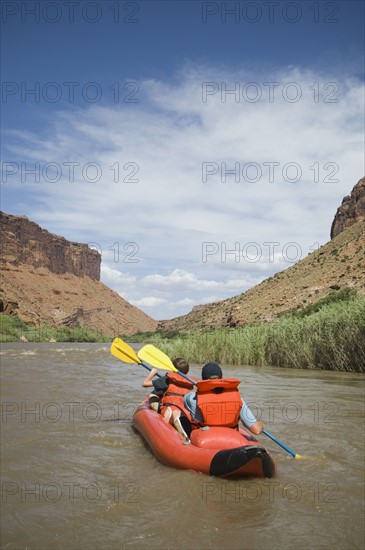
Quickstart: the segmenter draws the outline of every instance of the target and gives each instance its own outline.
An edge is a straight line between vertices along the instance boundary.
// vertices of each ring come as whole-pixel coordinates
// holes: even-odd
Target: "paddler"
[[[238,428],[239,419],[254,435],[259,435],[265,427],[261,421],[257,420],[249,408],[240,395],[238,388],[240,380],[232,378],[224,378],[221,367],[216,363],[207,363],[202,370],[202,380],[197,382],[197,391],[187,393],[184,398],[184,405],[191,415],[192,421],[202,426],[221,426],[234,428]]]
[[[184,438],[189,442],[189,437],[181,423],[182,420],[185,428],[189,433],[191,429],[190,424],[187,418],[184,403],[184,396],[193,389],[193,384],[177,373],[169,372],[163,377],[153,380],[153,378],[157,373],[157,369],[152,369],[150,373],[143,382],[142,387],[155,387],[149,396],[149,401],[150,407],[156,411],[161,413],[166,421],[173,425]],[[180,357],[173,360],[174,367],[186,375],[189,371],[189,362]]]

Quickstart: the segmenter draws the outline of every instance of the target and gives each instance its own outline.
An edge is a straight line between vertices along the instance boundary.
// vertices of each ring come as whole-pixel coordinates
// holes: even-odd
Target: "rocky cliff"
[[[100,272],[101,256],[96,250],[92,250],[85,244],[71,242],[62,237],[50,233],[24,216],[14,216],[0,212],[1,234],[1,260],[13,265],[28,265],[36,268],[43,267],[56,274],[70,273],[80,277],[87,276],[94,280],[100,281]]]
[[[337,210],[331,227],[331,231],[330,235],[332,239],[341,233],[344,229],[361,220],[365,220],[365,178],[361,178],[354,187],[350,195],[344,197],[341,205]]]
[[[0,314],[17,314],[21,319],[38,327],[49,325],[56,328],[67,327],[83,327],[94,330],[110,337],[120,334],[130,334],[141,331],[155,331],[157,322],[100,282],[100,254],[84,244],[70,242],[63,238],[50,233],[25,217],[1,213],[1,240],[2,244],[0,284]]]

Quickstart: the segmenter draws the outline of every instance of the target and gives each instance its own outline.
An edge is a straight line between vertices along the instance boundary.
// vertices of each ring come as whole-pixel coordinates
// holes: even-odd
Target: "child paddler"
[[[186,414],[186,410],[184,404],[184,396],[188,393],[193,390],[193,384],[177,373],[169,372],[163,377],[153,380],[153,378],[157,373],[157,369],[152,369],[150,373],[143,382],[143,387],[153,387],[154,389],[149,396],[149,403],[151,408],[156,411],[161,413],[166,421],[173,425],[180,434],[188,441],[191,430],[191,426]],[[189,371],[189,364],[184,358],[177,358],[173,361],[174,367],[186,375]],[[181,422],[184,422],[184,429]]]

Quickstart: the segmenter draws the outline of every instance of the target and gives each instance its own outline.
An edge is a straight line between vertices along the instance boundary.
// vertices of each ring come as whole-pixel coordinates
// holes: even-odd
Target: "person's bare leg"
[[[172,412],[173,422],[175,428],[183,437],[187,442],[190,442],[190,440],[188,436],[182,426],[180,420],[180,411],[176,411],[176,410]]]
[[[172,411],[171,407],[167,407],[165,412],[164,414],[164,418],[169,424],[172,415]]]
[[[150,394],[149,398],[149,402],[150,408],[157,412],[158,412],[159,406],[159,399],[156,395],[152,394]]]

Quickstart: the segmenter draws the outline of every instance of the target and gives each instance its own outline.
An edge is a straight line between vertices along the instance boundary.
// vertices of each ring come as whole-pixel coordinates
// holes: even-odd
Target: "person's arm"
[[[196,416],[195,415],[196,409],[196,400],[194,400],[195,394],[195,392],[190,392],[186,394],[185,395],[183,400],[185,408],[191,413],[192,417]]]
[[[162,376],[162,377],[152,380],[152,384],[154,388],[154,393],[159,396],[162,396],[167,389],[168,387],[168,380],[166,375]]]
[[[245,427],[246,427],[255,435],[260,435],[263,430],[265,426],[261,421],[257,420],[248,406],[244,403],[241,409],[240,418]]]
[[[157,373],[158,372],[157,369],[153,368],[146,378],[142,384],[142,387],[153,387],[153,384],[152,379]]]
[[[193,391],[188,393],[184,396],[184,405],[185,407],[191,415],[193,421],[202,422],[203,422],[203,418],[200,410],[197,404],[196,396],[196,392]]]
[[[249,427],[249,430],[255,435],[260,435],[264,429],[265,427],[265,426],[261,421],[257,420],[253,425]]]

